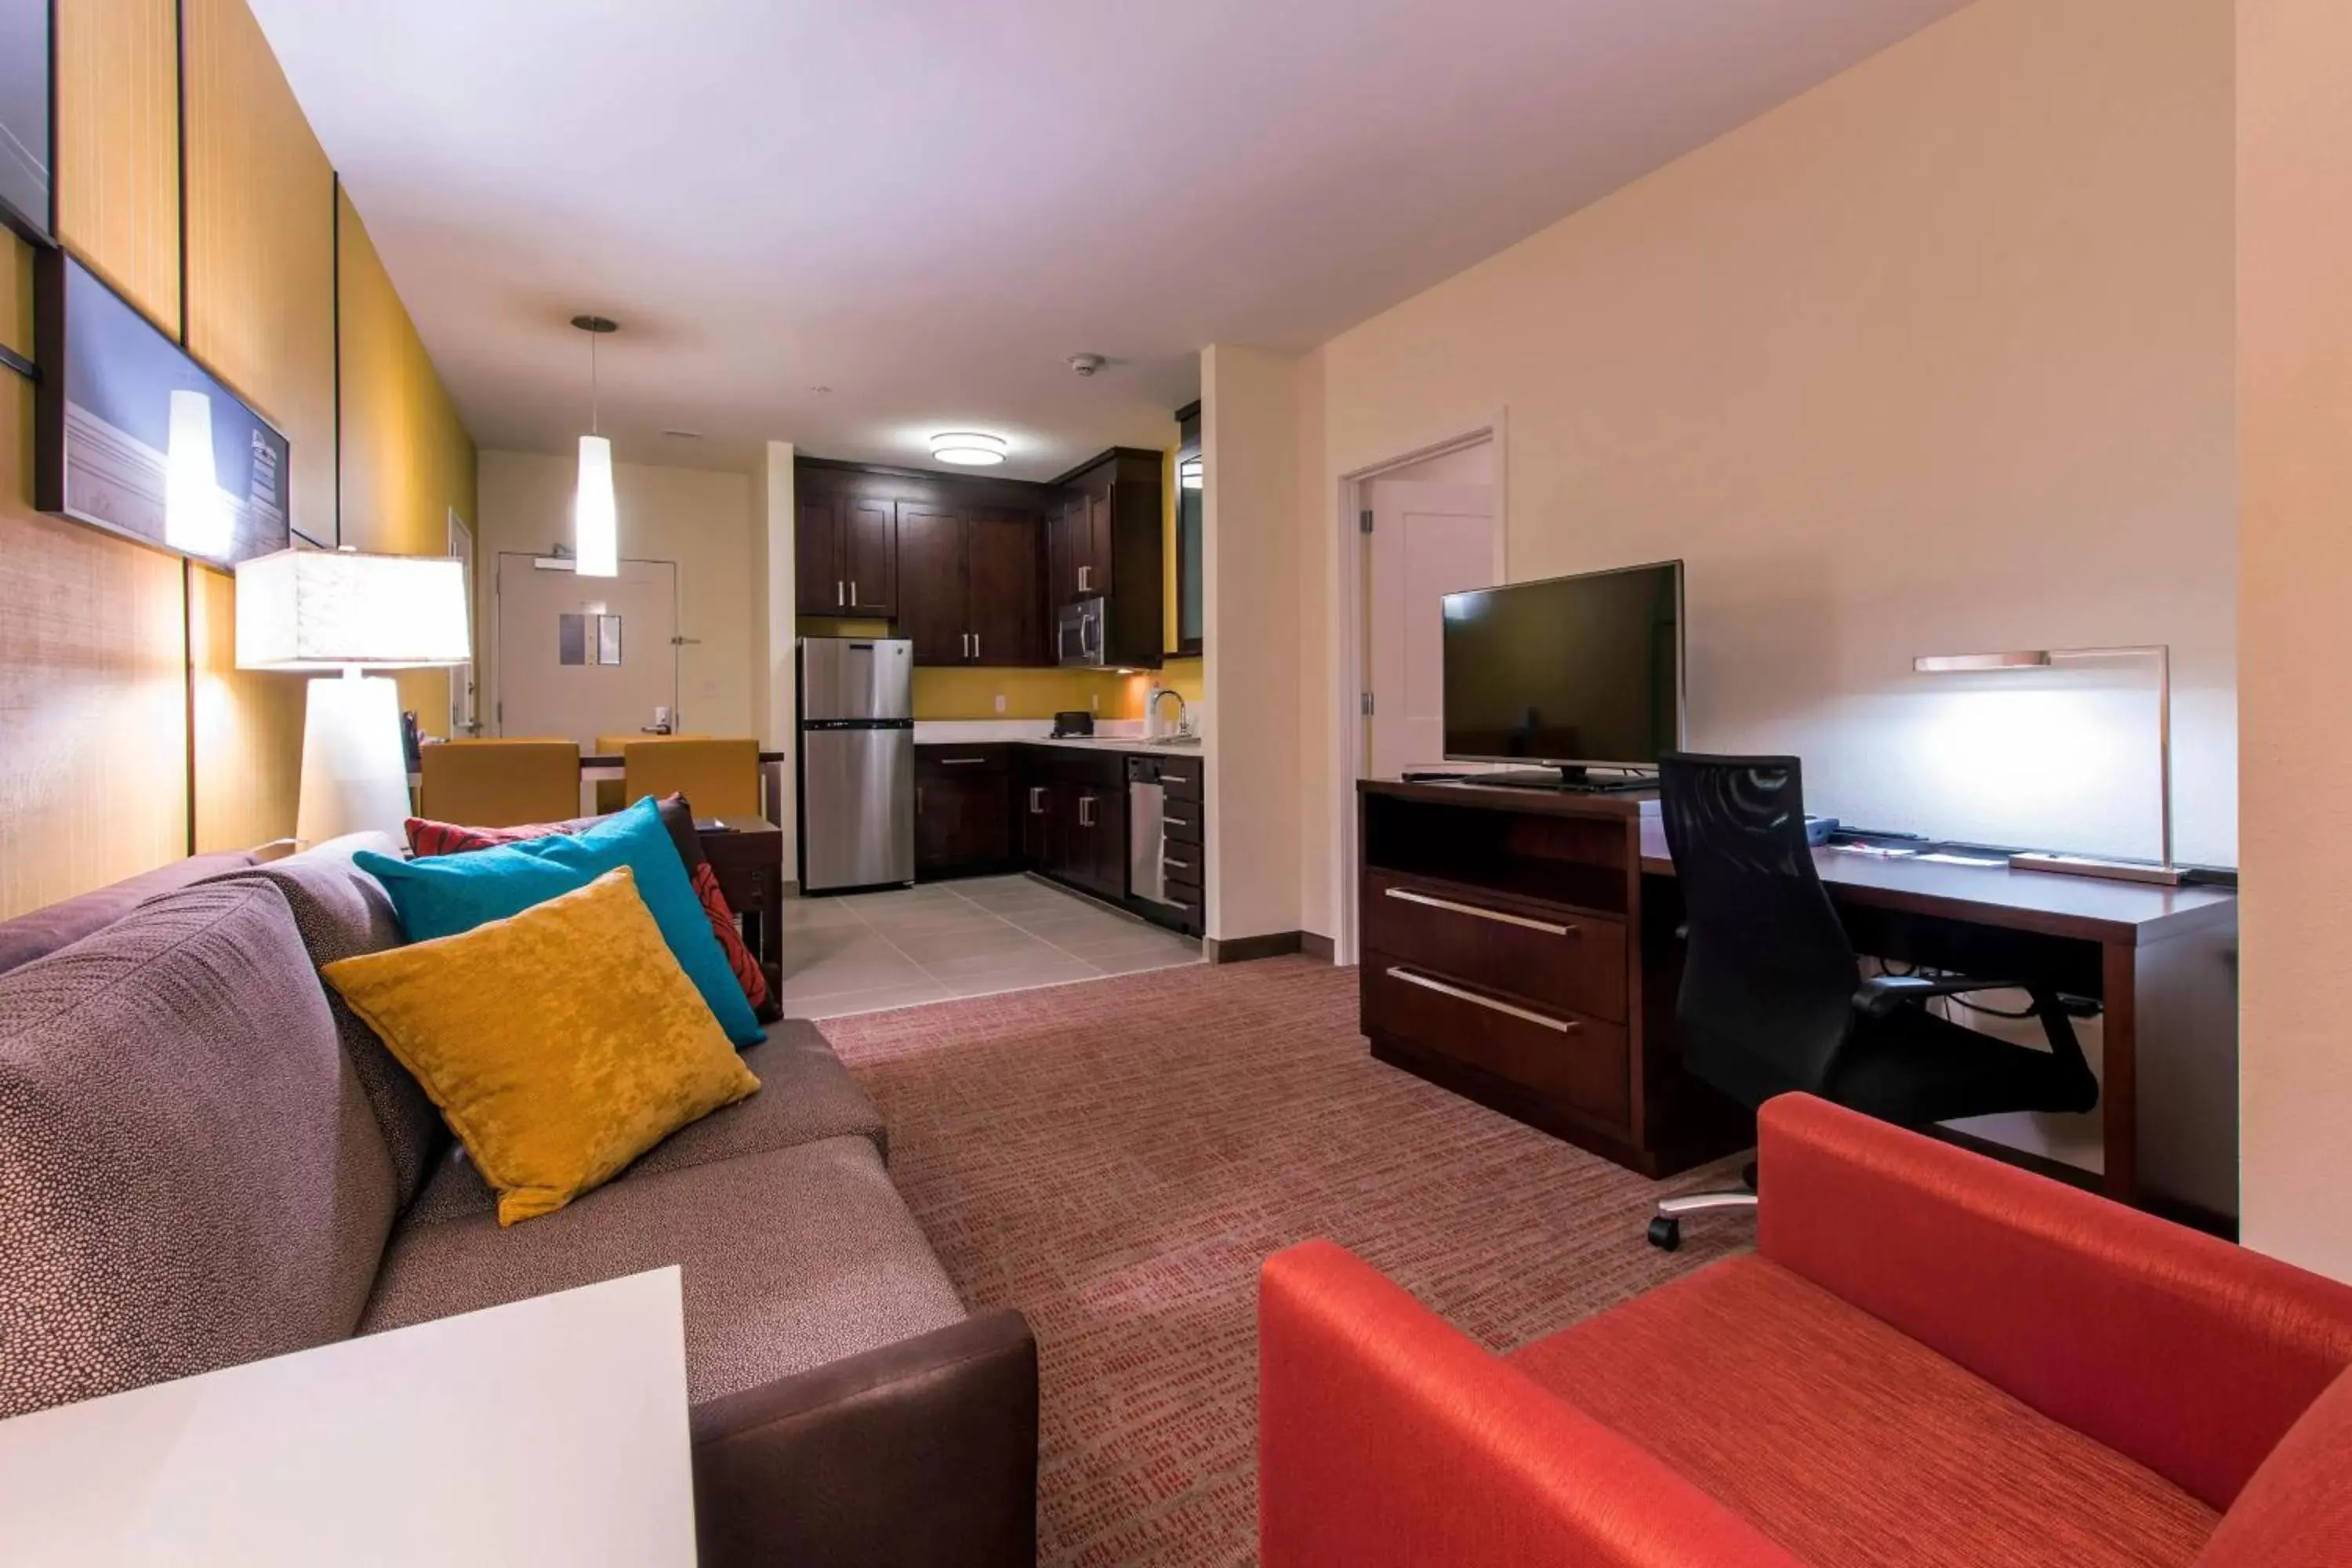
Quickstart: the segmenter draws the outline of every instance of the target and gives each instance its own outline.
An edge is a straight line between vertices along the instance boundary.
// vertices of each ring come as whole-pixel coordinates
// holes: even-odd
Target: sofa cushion
[[[1548,1390],[1636,1442],[1809,1564],[1823,1568],[1883,1564],[2003,1564],[2005,1568],[2147,1568],[2192,1563],[2217,1522],[2211,1508],[2145,1468],[2049,1418],[1808,1281],[1762,1258],[1729,1258],[1515,1352],[1512,1363]]]
[[[715,1111],[656,1145],[630,1167],[624,1179],[841,1136],[866,1137],[887,1158],[887,1134],[880,1116],[814,1026],[803,1020],[784,1020],[770,1026],[770,1039],[740,1052],[741,1062],[764,1086],[759,1094]],[[461,1145],[453,1145],[408,1213],[414,1221],[428,1223],[495,1210],[497,1198]]]
[[[149,903],[85,941],[0,977],[0,1416],[332,1342],[352,1331],[375,1275],[395,1206],[390,1158],[282,897],[267,884],[193,886]]]
[[[654,1173],[630,1173],[552,1215],[502,1232],[488,1213],[429,1224],[403,1223],[361,1328],[379,1331],[676,1263],[682,1268],[688,1367],[692,1396],[698,1404],[962,1321],[966,1315],[955,1291],[886,1173],[875,1146],[863,1137],[845,1137]]]
[[[213,880],[261,880],[274,885],[288,902],[313,970],[340,960],[399,947],[404,940],[389,897],[380,884],[352,859],[357,849],[396,854],[397,843],[387,834],[370,832],[341,837],[284,859],[225,873]],[[449,1140],[446,1125],[414,1077],[392,1056],[377,1035],[331,986],[326,990],[337,1033],[376,1117],[393,1162],[398,1199],[404,1205],[415,1197]]]
[[[0,974],[75,942],[120,920],[140,903],[227,870],[253,864],[253,855],[243,850],[187,858],[78,897],[36,910],[0,924]]]

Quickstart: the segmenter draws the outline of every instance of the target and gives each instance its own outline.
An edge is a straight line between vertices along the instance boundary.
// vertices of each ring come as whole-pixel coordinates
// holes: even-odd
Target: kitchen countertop
[[[1172,744],[1150,743],[1143,738],[1141,721],[1102,721],[1094,737],[1052,739],[1050,720],[985,720],[978,721],[917,721],[913,737],[917,746],[1002,743],[1042,744],[1066,749],[1191,756],[1202,754],[1199,740]]]

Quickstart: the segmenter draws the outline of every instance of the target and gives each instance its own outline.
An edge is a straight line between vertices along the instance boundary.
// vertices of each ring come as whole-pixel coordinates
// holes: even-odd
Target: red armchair
[[[1760,1117],[1759,1246],[1503,1358],[1489,1354],[1338,1246],[1312,1242],[1267,1261],[1260,1293],[1260,1515],[1265,1568],[1595,1564],[1614,1568],[1837,1568],[1851,1564],[2196,1564],[2198,1568],[2343,1568],[2352,1550],[2352,1289],[2066,1187],[1799,1095],[1769,1102]]]

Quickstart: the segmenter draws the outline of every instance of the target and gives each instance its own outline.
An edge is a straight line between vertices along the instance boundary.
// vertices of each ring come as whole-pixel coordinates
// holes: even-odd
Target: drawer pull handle
[[[1577,1022],[1558,1019],[1540,1013],[1500,1001],[1392,965],[1386,972],[1391,978],[1532,1023],[1561,1034],[1576,1033],[1581,1027]]]
[[[1577,934],[1577,927],[1508,913],[1391,887],[1385,891],[1388,898],[1563,937]]]
[[[1163,857],[1163,864],[1165,868],[1174,869],[1192,869],[1192,862]]]
[[[982,765],[989,760],[984,757],[962,757],[940,759],[940,765],[948,766],[967,765]]]
[[[1189,826],[1192,825],[1192,819],[1170,815],[1163,815],[1163,822],[1169,825],[1180,826]]]

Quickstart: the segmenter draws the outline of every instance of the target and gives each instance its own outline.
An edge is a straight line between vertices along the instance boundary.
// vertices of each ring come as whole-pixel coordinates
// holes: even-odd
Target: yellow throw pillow
[[[329,963],[321,972],[419,1081],[499,1196],[501,1226],[554,1211],[608,1178],[671,1132],[761,1088],[674,955],[625,866],[516,915],[458,934]]]

